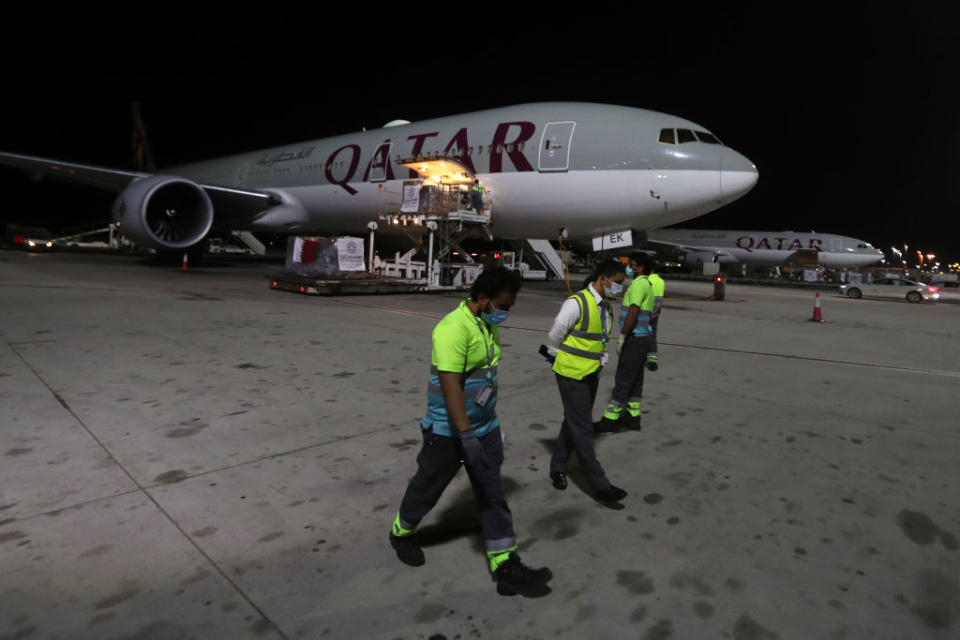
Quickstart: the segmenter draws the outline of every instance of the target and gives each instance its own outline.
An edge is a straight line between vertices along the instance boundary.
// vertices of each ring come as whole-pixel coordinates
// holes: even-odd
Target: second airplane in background
[[[845,236],[830,234],[760,231],[697,230],[690,229],[660,229],[648,233],[648,242],[654,245],[669,246],[685,254],[686,266],[696,267],[704,263],[717,262],[724,264],[744,264],[750,266],[779,266],[792,263],[803,264],[818,264],[832,268],[856,268],[876,263],[883,259],[883,254],[868,242]]]

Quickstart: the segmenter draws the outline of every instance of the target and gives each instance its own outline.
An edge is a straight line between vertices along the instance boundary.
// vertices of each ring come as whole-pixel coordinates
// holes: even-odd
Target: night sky
[[[385,13],[358,2],[354,15],[332,14],[327,4],[315,3],[314,9],[235,2],[225,9],[176,10],[169,6],[125,17],[84,6],[68,12],[50,5],[27,11],[18,24],[6,23],[0,48],[4,63],[0,149],[123,168],[130,168],[130,103],[139,101],[159,166],[377,127],[394,118],[416,120],[532,101],[569,100],[618,104],[667,112],[699,122],[756,163],[761,173],[757,187],[743,199],[686,225],[705,228],[816,231],[853,235],[882,247],[901,244],[960,260],[960,126],[960,4],[913,2],[893,11],[844,9],[839,4],[763,5],[653,13],[644,4],[592,6],[590,18],[571,7],[520,13],[517,5],[466,5],[466,15],[396,4]],[[61,228],[109,216],[110,196],[85,187],[29,182],[18,172],[0,169],[3,220]]]

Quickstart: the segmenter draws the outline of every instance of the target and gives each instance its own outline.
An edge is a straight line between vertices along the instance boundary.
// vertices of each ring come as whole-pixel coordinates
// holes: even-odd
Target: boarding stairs
[[[525,239],[524,242],[530,253],[538,259],[545,269],[551,273],[558,279],[564,279],[564,266],[563,261],[558,253],[553,247],[549,241],[545,239]]]
[[[233,231],[232,234],[236,241],[248,248],[257,256],[264,256],[266,252],[266,246],[260,241],[249,231]]]

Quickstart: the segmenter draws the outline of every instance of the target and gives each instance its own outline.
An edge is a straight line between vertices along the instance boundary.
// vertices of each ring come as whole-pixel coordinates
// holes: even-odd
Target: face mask
[[[622,284],[616,282],[612,282],[610,286],[605,289],[605,293],[606,297],[616,297],[623,292],[624,288]]]
[[[509,317],[509,312],[498,309],[495,309],[491,312],[481,311],[481,317],[487,324],[498,325],[505,321]]]
[[[626,268],[626,276],[631,278],[635,276],[636,275],[633,269],[628,266]]]

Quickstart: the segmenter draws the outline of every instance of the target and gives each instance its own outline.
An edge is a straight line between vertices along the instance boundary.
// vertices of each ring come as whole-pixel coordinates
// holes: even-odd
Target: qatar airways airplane
[[[572,241],[617,237],[616,233],[660,228],[710,212],[746,194],[759,179],[755,165],[699,124],[671,115],[634,108],[588,103],[555,102],[518,105],[411,123],[399,119],[377,129],[166,168],[155,173],[134,172],[1,152],[0,164],[47,176],[98,186],[118,193],[112,212],[124,235],[142,247],[180,251],[201,242],[212,228],[299,233],[363,233],[382,209],[386,194],[402,194],[403,181],[421,177],[428,165],[450,163],[464,182],[478,178],[491,198],[491,232],[499,238],[552,238],[563,230]]]
[[[845,236],[830,234],[784,232],[675,229],[662,229],[648,233],[647,239],[649,243],[669,246],[686,254],[687,266],[695,267],[705,262],[718,262],[722,264],[740,263],[752,266],[778,266],[793,263],[820,264],[832,268],[856,268],[876,263],[883,259],[883,253],[868,242]]]

